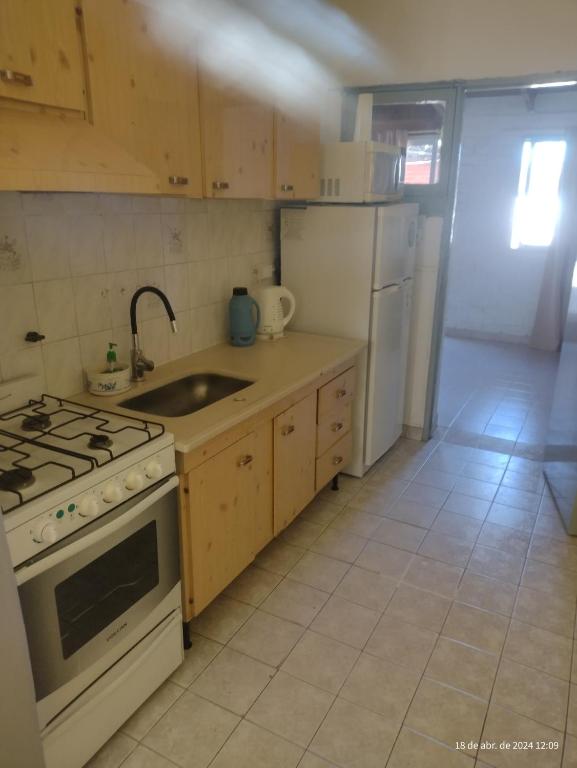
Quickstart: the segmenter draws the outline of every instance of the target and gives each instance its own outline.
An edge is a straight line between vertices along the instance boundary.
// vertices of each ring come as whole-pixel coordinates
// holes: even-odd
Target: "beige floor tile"
[[[333,595],[328,601],[312,623],[310,628],[314,631],[333,638],[356,648],[363,648],[378,621],[379,616],[378,612]]]
[[[506,708],[544,724],[562,731],[565,727],[567,708],[569,684],[535,669],[518,664],[507,659],[503,659],[499,668],[492,696],[492,703]]]
[[[453,565],[464,567],[469,559],[473,546],[472,544],[445,534],[429,531],[421,545],[419,550],[419,554]]]
[[[467,755],[456,751],[438,742],[428,738],[407,728],[403,727],[400,733],[386,768],[474,768],[474,760]]]
[[[420,680],[420,673],[404,668],[385,660],[377,658],[368,654],[362,653],[340,692],[339,696],[345,699],[386,717],[387,721],[400,727]]]
[[[408,482],[404,479],[399,478],[395,478],[390,475],[380,475],[376,474],[370,476],[367,480],[366,484],[354,497],[349,504],[349,506],[373,512],[382,516],[384,508],[388,507],[401,496],[408,486]]]
[[[285,578],[261,604],[261,610],[287,620],[304,626],[308,626],[328,599],[328,594],[305,584]]]
[[[281,540],[289,544],[306,549],[317,539],[325,529],[326,526],[298,518],[285,529],[281,535]]]
[[[570,639],[542,629],[517,621],[513,618],[503,653],[504,657],[525,665],[540,670],[564,680],[570,680],[572,644]]]
[[[408,524],[428,528],[430,527],[438,514],[439,508],[435,506],[432,507],[418,502],[407,499],[403,495],[396,503],[386,510],[386,516]]]
[[[433,650],[438,635],[432,631],[426,630],[388,616],[384,613],[365,647],[365,651],[371,654],[417,671],[423,671]]]
[[[304,632],[304,627],[258,610],[253,615],[229,643],[229,647],[272,666],[277,666],[282,663]]]
[[[285,576],[295,564],[305,553],[304,549],[290,545],[280,539],[274,540],[258,554],[255,560],[255,565],[264,569]]]
[[[489,511],[486,520],[493,523],[516,529],[529,534],[532,532],[536,518],[536,513],[535,513],[498,503],[494,503]]]
[[[192,685],[190,690],[199,695],[239,715],[244,715],[276,673],[276,669],[252,658],[227,647],[217,656]]]
[[[345,507],[343,511],[330,523],[330,528],[344,531],[355,534],[362,537],[369,538],[376,530],[382,521],[381,517],[356,509]]]
[[[498,655],[487,653],[444,637],[440,637],[425,671],[425,676],[463,691],[487,700],[490,697],[499,659]]]
[[[403,583],[397,589],[386,610],[387,616],[437,632],[441,630],[451,604],[450,600],[439,595],[419,589]]]
[[[239,721],[239,717],[187,691],[171,708],[152,729],[143,740],[144,745],[173,761],[183,768],[206,768],[237,725]]]
[[[408,487],[401,496],[401,500],[410,501],[438,509],[444,504],[449,494],[449,490],[431,486],[430,484],[424,485],[420,484],[415,477],[415,481],[410,483]]]
[[[575,572],[577,569],[577,547],[573,544],[562,542],[540,534],[534,534],[529,551],[528,557],[532,559],[547,563],[556,567]]]
[[[565,768],[577,768],[577,738],[571,735],[566,735],[562,767]]]
[[[571,683],[570,690],[568,712],[566,727],[567,732],[577,737],[577,685]]]
[[[184,687],[188,687],[222,649],[222,644],[199,635],[192,634],[191,639],[192,645],[190,649],[184,651],[184,662],[175,670],[170,679],[179,685]]]
[[[342,505],[333,503],[317,496],[301,513],[298,518],[324,526],[328,525],[342,510]]]
[[[455,596],[458,584],[463,573],[463,569],[455,566],[450,565],[418,555],[416,555],[410,565],[404,577],[404,581],[414,586],[428,590],[450,598]]]
[[[359,555],[356,561],[356,565],[369,570],[377,572],[394,579],[400,579],[407,569],[413,558],[411,553],[374,541],[369,541]]]
[[[518,587],[488,577],[479,575],[466,570],[459,586],[457,596],[459,601],[476,607],[510,616],[512,614]]]
[[[469,496],[486,501],[492,501],[498,490],[498,486],[496,484],[468,477],[460,477],[454,487],[454,492]]]
[[[441,470],[429,469],[426,464],[425,467],[419,471],[415,477],[415,482],[422,485],[426,485],[448,491],[451,491],[455,484],[458,478],[457,474],[440,471]]]
[[[520,587],[513,615],[517,620],[569,637],[573,637],[575,616],[575,600],[541,592],[524,587]]]
[[[169,680],[162,685],[147,700],[122,726],[121,730],[128,735],[137,740],[141,740],[155,724],[168,710],[183,693],[183,688],[177,685]]]
[[[383,768],[393,745],[397,729],[382,716],[342,699],[337,699],[325,720],[313,739],[310,750],[345,768]]]
[[[477,520],[460,514],[456,514],[442,509],[439,513],[431,527],[432,530],[452,536],[456,538],[460,538],[466,541],[475,542],[482,526],[482,521]]]
[[[278,736],[271,733],[256,725],[245,720],[241,722],[237,728],[221,750],[212,764],[210,768],[296,768],[303,753],[303,749]]]
[[[358,604],[377,611],[384,610],[395,590],[397,582],[389,577],[353,565],[335,590],[335,594]]]
[[[572,572],[562,569],[540,562],[528,559],[523,574],[521,581],[522,585],[536,590],[562,597],[574,598],[577,597],[577,580]]]
[[[287,578],[292,579],[320,590],[327,592],[333,592],[350,567],[349,563],[312,552],[307,552],[295,565],[287,574]]]
[[[338,768],[335,765],[312,753],[307,751],[299,764],[298,768]]]
[[[504,472],[503,468],[490,466],[485,464],[470,462],[463,467],[462,475],[495,484],[499,484],[503,476]]]
[[[530,539],[530,535],[526,533],[500,525],[489,522],[485,522],[477,540],[478,544],[500,550],[509,554],[522,557],[527,555]]]
[[[305,748],[309,743],[332,704],[334,697],[330,694],[280,671],[248,712],[247,719]]]
[[[416,552],[426,534],[426,530],[422,528],[387,518],[383,518],[379,528],[374,532],[370,538],[384,544],[412,552]]]
[[[497,503],[524,510],[530,512],[535,513],[539,510],[540,494],[533,493],[526,491],[501,486],[495,497]]]
[[[511,711],[492,704],[489,709],[482,737],[483,741],[495,743],[498,747],[504,742],[510,744],[515,741],[520,742],[535,742],[540,741],[558,743],[560,748],[545,749],[537,751],[531,750],[495,749],[482,755],[483,760],[498,768],[559,768],[561,762],[563,739],[563,734],[557,731]]]
[[[123,768],[174,768],[174,763],[147,748],[139,744],[136,748],[122,764]]]
[[[486,500],[475,498],[471,496],[453,491],[449,496],[443,506],[444,510],[476,519],[483,521],[486,517],[490,506],[490,502]]]
[[[473,551],[467,568],[472,572],[495,578],[502,581],[517,585],[520,581],[525,562],[525,558],[488,547],[476,545]]]
[[[467,605],[455,602],[451,608],[443,629],[443,635],[452,639],[462,642],[490,653],[499,653],[503,647],[509,623],[509,619],[504,616]]]
[[[246,621],[254,611],[254,607],[226,597],[219,596],[190,623],[191,631],[221,643],[227,643],[231,638]]]
[[[453,747],[457,741],[478,742],[482,729],[487,707],[487,702],[431,680],[424,678],[421,682],[409,709],[405,722],[407,726]]]
[[[93,757],[86,765],[85,768],[118,768],[126,758],[137,746],[137,742],[121,732],[117,732],[111,738]]]
[[[540,494],[543,490],[544,484],[544,479],[542,475],[541,476],[516,472],[511,469],[507,469],[502,478],[502,485],[508,487]]]
[[[227,596],[242,602],[258,607],[262,602],[278,584],[281,579],[280,575],[251,565],[236,578],[226,589],[223,593]]]
[[[362,550],[366,543],[366,539],[347,532],[328,528],[310,548],[313,551],[320,554],[350,563],[354,562]]]
[[[282,670],[296,677],[331,693],[337,694],[359,655],[359,651],[338,641],[315,632],[307,631],[292,650],[282,666]]]

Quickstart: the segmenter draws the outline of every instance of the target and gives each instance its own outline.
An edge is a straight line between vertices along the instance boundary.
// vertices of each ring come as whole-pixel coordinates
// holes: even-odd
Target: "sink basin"
[[[121,402],[119,406],[132,410],[162,416],[174,417],[183,416],[200,410],[251,385],[253,381],[244,380],[215,373],[199,373],[190,375]]]

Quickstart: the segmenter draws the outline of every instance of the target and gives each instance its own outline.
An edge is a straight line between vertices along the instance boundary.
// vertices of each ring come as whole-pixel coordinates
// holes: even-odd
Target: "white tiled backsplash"
[[[121,195],[22,193],[1,192],[0,197],[0,381],[28,373],[43,374],[46,391],[65,397],[84,389],[83,369],[104,365],[108,341],[117,342],[120,361],[127,361],[130,341],[129,312],[130,297],[138,286],[153,285],[166,292],[176,314],[178,333],[173,335],[160,300],[151,294],[140,297],[138,308],[139,333],[146,356],[160,364],[226,340],[227,303],[234,285],[256,288],[255,267],[274,263],[275,204],[261,201],[215,201]],[[47,337],[42,343],[25,342],[25,332],[35,329]]]

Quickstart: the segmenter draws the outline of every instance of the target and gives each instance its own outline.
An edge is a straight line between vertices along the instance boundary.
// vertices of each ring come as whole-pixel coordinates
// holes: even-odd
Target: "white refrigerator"
[[[388,205],[313,205],[281,209],[281,281],[296,297],[296,310],[291,326],[294,330],[366,340],[367,350],[360,363],[354,404],[353,457],[345,472],[360,477],[396,442],[402,431],[417,226],[418,206],[414,204]]]

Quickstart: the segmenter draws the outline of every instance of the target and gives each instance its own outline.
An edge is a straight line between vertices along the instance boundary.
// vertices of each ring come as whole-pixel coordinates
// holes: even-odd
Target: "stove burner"
[[[88,445],[89,448],[94,449],[110,448],[113,444],[113,441],[108,435],[104,434],[93,434],[90,438]]]
[[[21,426],[24,431],[41,431],[46,429],[51,426],[50,415],[43,413],[37,413],[25,417]]]
[[[31,486],[35,481],[34,475],[30,469],[22,467],[17,467],[17,468],[4,472],[0,477],[0,490],[11,491],[18,491],[24,488]]]

